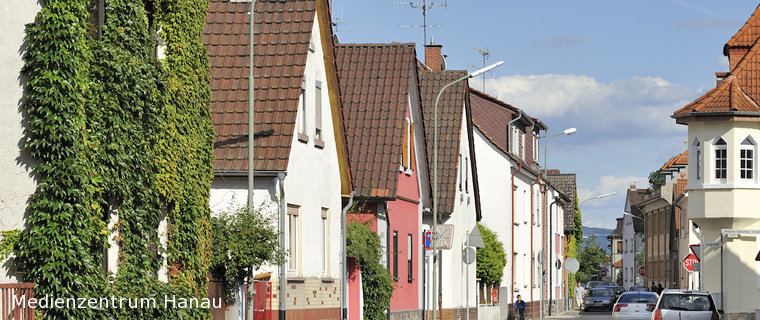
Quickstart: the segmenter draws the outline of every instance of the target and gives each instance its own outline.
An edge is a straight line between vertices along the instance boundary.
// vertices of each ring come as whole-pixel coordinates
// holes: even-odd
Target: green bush
[[[386,316],[384,312],[390,308],[390,300],[394,288],[390,273],[383,266],[380,262],[381,260],[382,248],[379,235],[370,228],[368,221],[353,222],[347,225],[346,246],[347,255],[355,258],[360,267],[363,290],[364,304],[363,309],[364,319],[371,320],[385,320]]]
[[[500,283],[503,276],[503,270],[507,262],[507,258],[502,244],[497,238],[495,233],[483,225],[479,223],[477,225],[481,234],[485,247],[477,249],[477,264],[476,262],[477,277],[481,279],[482,282],[496,284]]]

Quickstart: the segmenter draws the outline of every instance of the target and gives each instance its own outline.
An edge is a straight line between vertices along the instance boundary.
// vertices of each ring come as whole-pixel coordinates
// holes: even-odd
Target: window
[[[521,160],[525,160],[526,159],[525,146],[525,135],[523,132],[519,131],[518,130],[519,142],[519,157]]]
[[[727,173],[727,153],[726,142],[721,138],[715,143],[714,148],[714,161],[715,166],[714,170],[715,174],[715,179],[721,182],[725,181]]]
[[[464,186],[466,194],[467,193],[469,193],[469,186],[468,188],[469,182],[469,158],[467,157],[465,157],[465,162],[461,164],[464,168],[465,176],[465,180],[464,182],[465,186]]]
[[[702,149],[701,145],[699,141],[695,139],[694,143],[693,143],[695,151],[694,153],[695,155],[695,160],[694,162],[696,166],[695,168],[696,170],[696,179],[698,182],[702,181],[702,172],[703,168],[702,161]]]
[[[532,134],[533,142],[532,150],[533,156],[533,161],[537,163],[539,163],[539,141],[538,137],[534,134],[533,136]]]
[[[288,258],[289,262],[288,266],[291,271],[298,271],[299,244],[299,229],[298,220],[300,208],[299,206],[288,204],[287,208],[288,220],[288,249],[289,253]]]
[[[616,244],[616,249],[617,253],[622,253],[623,249],[623,243],[618,241]]]
[[[412,170],[414,170],[414,124],[409,118],[405,118],[405,125],[404,138],[402,146],[402,160],[401,171],[405,171],[407,174],[411,174]]]
[[[747,138],[740,144],[740,178],[743,179],[750,180],[754,179],[754,145],[751,140]]]
[[[321,81],[316,81],[315,84],[315,140],[320,141],[322,140],[322,85]]]
[[[460,153],[458,157],[459,169],[459,191],[462,191],[463,189],[463,169],[461,163],[462,165],[462,156]]]
[[[307,124],[306,97],[306,89],[302,85],[299,102],[300,103],[299,108],[299,112],[300,120],[298,123],[298,132],[305,136],[307,132],[306,131]]]
[[[411,233],[408,234],[407,248],[407,252],[408,252],[407,256],[408,278],[408,282],[412,282],[414,278],[413,277],[413,270],[414,272],[413,265],[413,237]]]
[[[329,258],[328,253],[329,255],[329,222],[328,224],[329,209],[325,208],[321,208],[321,218],[322,240],[322,271],[323,275],[328,275]]]
[[[393,277],[394,281],[398,281],[398,231],[393,231],[393,262]]]

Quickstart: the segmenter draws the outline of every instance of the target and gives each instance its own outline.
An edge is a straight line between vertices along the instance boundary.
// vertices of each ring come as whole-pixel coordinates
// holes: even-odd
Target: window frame
[[[316,80],[314,85],[315,91],[315,130],[314,128],[315,136],[315,141],[322,141],[322,85],[322,81]]]
[[[754,141],[751,137],[746,137],[741,143],[739,149],[739,177],[740,181],[750,182],[754,182],[756,177],[755,171],[756,165],[756,145]],[[745,152],[750,154],[749,157],[745,157]],[[749,167],[746,167],[745,164],[749,164]],[[749,177],[746,177],[745,173],[747,173]]]
[[[398,231],[394,229],[393,234],[392,240],[393,250],[392,254],[393,256],[393,281],[396,282],[399,280],[398,274]]]
[[[728,161],[727,142],[723,138],[719,138],[712,144],[712,158],[713,170],[711,170],[713,174],[713,181],[717,183],[726,183],[728,174],[727,165]]]
[[[287,206],[288,223],[287,230],[288,241],[287,245],[288,255],[288,272],[292,274],[299,272],[300,238],[300,233],[299,216],[301,207],[297,205],[289,204]]]

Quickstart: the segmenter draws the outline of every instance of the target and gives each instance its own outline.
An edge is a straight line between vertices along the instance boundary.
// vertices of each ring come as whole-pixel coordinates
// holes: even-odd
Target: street
[[[594,320],[610,319],[612,318],[611,313],[610,311],[590,311],[588,312],[581,312],[581,314],[575,319]]]

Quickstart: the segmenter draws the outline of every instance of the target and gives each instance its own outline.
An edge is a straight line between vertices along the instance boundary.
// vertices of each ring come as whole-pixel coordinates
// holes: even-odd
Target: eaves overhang
[[[687,124],[693,122],[722,121],[734,121],[739,120],[736,118],[758,118],[760,121],[760,112],[754,111],[722,111],[720,112],[696,112],[677,114],[671,115],[671,118],[675,119],[678,124]]]

